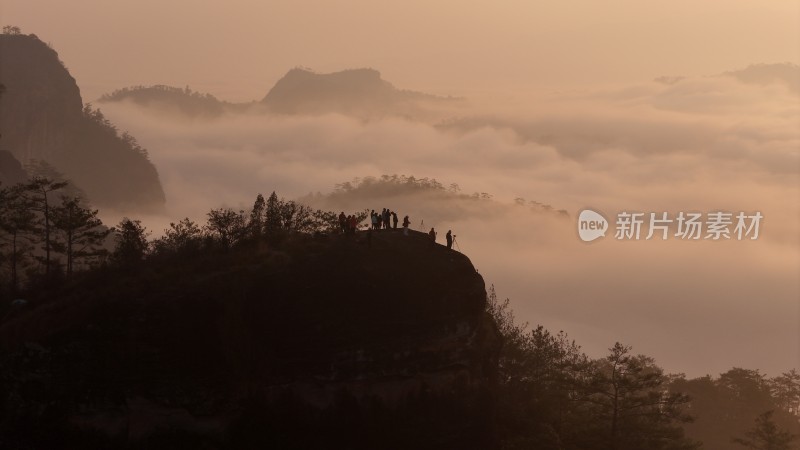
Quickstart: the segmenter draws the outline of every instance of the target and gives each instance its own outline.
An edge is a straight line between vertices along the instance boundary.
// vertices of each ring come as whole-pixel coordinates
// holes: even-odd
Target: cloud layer
[[[760,368],[772,373],[800,365],[798,300],[800,296],[800,185],[800,102],[796,93],[781,83],[745,84],[728,75],[614,88],[554,93],[512,102],[485,102],[451,112],[455,119],[436,125],[399,119],[363,121],[339,115],[305,116],[227,116],[214,120],[166,120],[125,105],[102,107],[109,119],[138,137],[160,171],[168,199],[169,217],[145,218],[149,227],[158,231],[171,220],[186,216],[202,219],[208,209],[222,205],[248,209],[256,194],[276,190],[288,199],[330,190],[337,184],[357,177],[402,174],[459,184],[463,192],[486,192],[495,195],[491,203],[462,202],[440,196],[314,197],[315,206],[352,210],[390,208],[411,216],[413,224],[455,230],[462,249],[501,296],[511,297],[518,318],[568,332],[591,353],[597,356],[618,339],[655,358],[669,370],[695,375],[720,372],[734,365]],[[759,240],[722,242],[643,241],[622,243],[609,238],[587,245],[576,239],[576,211],[589,205],[613,217],[618,211],[759,211],[765,216]],[[515,204],[514,198],[539,201],[570,212],[568,219]]]

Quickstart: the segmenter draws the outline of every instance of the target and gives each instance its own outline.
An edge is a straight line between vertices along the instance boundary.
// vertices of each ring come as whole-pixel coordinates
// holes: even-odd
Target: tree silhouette
[[[256,239],[260,238],[263,232],[266,203],[263,195],[259,193],[252,208],[248,225],[251,235]]]
[[[10,254],[11,290],[12,294],[16,293],[19,287],[18,266],[21,258],[25,251],[29,250],[35,239],[36,221],[36,216],[30,207],[30,203],[24,195],[26,187],[21,184],[8,188],[0,189],[0,228],[5,234],[4,239],[11,248]]]
[[[696,423],[687,424],[685,428],[688,435],[703,442],[704,447],[712,449],[731,449],[731,436],[736,436],[751,428],[757,417],[765,411],[774,411],[771,419],[781,428],[795,434],[800,434],[794,401],[797,386],[791,371],[779,377],[769,380],[757,370],[738,368],[732,368],[716,378],[709,376],[688,380],[683,377],[678,377],[671,382],[671,389],[678,391],[685,392],[691,396],[691,412],[697,419]]]
[[[668,441],[671,448],[695,448],[696,444],[688,441],[684,442],[679,441],[682,433],[677,423],[691,420],[683,413],[682,408],[689,400],[686,395],[666,391],[668,379],[660,368],[656,366],[652,358],[641,355],[630,354],[631,347],[616,343],[605,358],[596,361],[587,381],[585,401],[593,406],[592,411],[599,430],[599,435],[611,450],[651,448],[664,448]]]
[[[267,237],[272,239],[276,238],[281,229],[281,203],[277,196],[276,192],[273,191],[266,202],[265,221],[265,233]]]
[[[21,31],[20,27],[16,26],[7,25],[3,27],[2,32],[3,34],[10,35],[20,35]]]
[[[154,250],[159,253],[170,252],[178,252],[189,249],[197,249],[203,234],[202,229],[194,222],[187,217],[176,223],[170,223],[170,228],[165,230],[163,237],[154,242]]]
[[[309,207],[294,201],[281,201],[279,202],[280,222],[280,229],[289,232],[308,232],[315,231],[313,214],[313,210]]]
[[[755,427],[749,431],[745,432],[744,437],[734,438],[732,441],[749,449],[756,450],[792,450],[792,442],[798,437],[789,432],[779,428],[772,418],[774,411],[767,411],[757,417]]]
[[[102,251],[101,247],[110,230],[102,226],[101,220],[97,217],[98,211],[82,207],[80,198],[62,196],[62,203],[52,210],[53,228],[63,236],[63,241],[54,243],[54,248],[67,256],[67,275],[72,275],[75,259],[86,258],[99,255]]]
[[[133,220],[126,217],[121,220],[119,224],[111,229],[116,239],[116,243],[113,255],[114,261],[121,265],[126,266],[134,265],[143,260],[147,253],[149,248],[149,244],[147,240],[148,233],[139,220]]]
[[[797,415],[800,404],[800,375],[795,368],[787,372],[781,373],[781,375],[771,379],[768,383],[772,394],[780,408],[787,412]]]
[[[230,247],[242,238],[246,230],[246,224],[244,211],[237,212],[229,208],[220,208],[218,209],[212,209],[208,214],[208,222],[206,227],[212,234],[216,234],[225,248]]]
[[[45,255],[44,263],[45,267],[45,275],[50,275],[52,242],[51,237],[51,216],[49,195],[53,192],[58,191],[66,187],[68,183],[64,181],[57,181],[44,177],[34,177],[26,186],[25,188],[31,201],[31,208],[40,213],[43,223],[44,239],[43,239]]]

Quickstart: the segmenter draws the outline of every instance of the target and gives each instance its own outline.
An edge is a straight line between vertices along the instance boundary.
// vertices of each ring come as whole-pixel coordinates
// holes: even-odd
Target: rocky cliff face
[[[80,122],[83,105],[78,87],[75,80],[63,65],[55,51],[33,36],[0,34],[0,80],[6,87],[6,92],[0,103],[0,132],[2,132],[4,148],[10,149],[17,158],[24,161],[35,159],[51,160],[65,150],[64,143],[71,139],[74,130]]]
[[[423,234],[376,233],[369,249],[365,237],[298,237],[276,249],[252,248],[152,263],[135,271],[96,274],[69,288],[31,299],[31,306],[11,311],[0,325],[0,375],[4,425],[0,425],[0,443],[69,439],[80,445],[92,440],[100,446],[145,445],[151,448],[307,448],[492,448],[492,391],[499,340],[493,320],[485,314],[485,285],[466,256],[439,246],[432,248]]]
[[[122,138],[110,123],[84,109],[78,86],[63,64],[54,50],[33,35],[3,34],[0,38],[0,80],[6,89],[0,101],[0,128],[2,149],[9,151],[24,164],[34,160],[46,161],[85,191],[95,205],[119,208],[130,207],[152,209],[161,207],[164,202],[164,194],[155,169],[141,149]]]

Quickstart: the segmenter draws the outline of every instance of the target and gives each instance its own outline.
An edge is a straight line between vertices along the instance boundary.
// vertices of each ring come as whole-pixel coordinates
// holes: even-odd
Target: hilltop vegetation
[[[250,105],[246,104],[235,104],[218,100],[215,96],[194,91],[188,87],[182,88],[163,85],[156,85],[152,86],[138,86],[121,88],[109,94],[104,94],[97,102],[106,103],[130,101],[139,106],[160,109],[170,112],[176,112],[189,117],[205,117],[209,118],[218,117],[227,112],[239,112],[244,110]]]
[[[45,175],[58,175],[58,172],[37,175],[28,180],[9,187],[0,186],[0,264],[0,299],[9,300],[27,287],[57,283],[64,275],[71,276],[76,270],[97,268],[111,263],[126,264],[141,260],[148,256],[159,257],[171,252],[179,252],[202,243],[213,246],[220,244],[227,248],[255,239],[267,239],[270,243],[280,239],[283,234],[329,232],[338,226],[336,213],[314,209],[299,203],[280,199],[273,192],[266,201],[259,193],[251,212],[247,213],[229,208],[212,209],[208,214],[208,221],[202,228],[187,218],[171,224],[162,237],[152,242],[147,241],[148,233],[139,221],[125,218],[119,225],[110,229],[99,220],[97,210],[91,208],[82,193],[68,182]],[[360,212],[355,215],[362,221],[366,213]],[[112,232],[115,240],[105,239]],[[47,171],[47,167],[37,169]]]

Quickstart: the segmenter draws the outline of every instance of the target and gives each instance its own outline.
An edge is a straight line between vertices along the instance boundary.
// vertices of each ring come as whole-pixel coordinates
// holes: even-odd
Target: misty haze
[[[627,0],[606,7],[506,2],[484,8],[448,2],[389,6],[357,1],[301,7],[292,3],[210,5],[143,2],[136,8],[90,0],[72,3],[7,1],[0,5],[0,375],[0,448],[202,448],[795,449],[800,443],[800,177],[800,6],[781,2],[646,6]],[[696,238],[689,238],[683,218],[695,214],[702,222]],[[625,234],[626,219],[641,213],[641,234]],[[588,221],[581,232],[580,212],[589,209]]]

